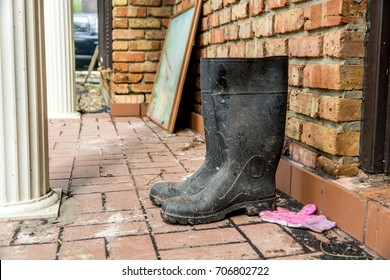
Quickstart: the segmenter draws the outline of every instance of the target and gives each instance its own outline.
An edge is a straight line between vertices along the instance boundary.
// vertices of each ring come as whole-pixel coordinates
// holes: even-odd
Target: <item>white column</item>
[[[47,114],[46,107],[46,88],[43,23],[43,0],[0,0],[0,7],[0,220],[49,217],[57,216],[58,212],[60,195],[49,188],[48,158]]]
[[[47,78],[47,93],[48,115],[49,119],[60,118],[79,118],[80,114],[75,109],[75,60],[74,47],[73,24],[73,10],[72,1],[68,0],[44,0],[45,36],[46,56]]]

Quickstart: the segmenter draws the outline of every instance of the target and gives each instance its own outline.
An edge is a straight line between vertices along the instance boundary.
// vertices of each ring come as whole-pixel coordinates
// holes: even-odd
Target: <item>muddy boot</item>
[[[162,205],[161,212],[164,221],[171,223],[192,224],[207,223],[224,219],[228,214],[237,210],[245,210],[247,215],[255,215],[263,210],[275,208],[275,173],[283,149],[287,98],[288,61],[286,57],[270,57],[259,59],[215,59],[210,61],[210,67],[212,86],[212,92],[219,144],[221,148],[222,163],[219,170],[202,190],[191,196],[182,196],[166,199]]]
[[[204,125],[206,148],[206,154],[204,163],[198,170],[183,182],[159,182],[153,185],[150,192],[150,199],[155,205],[160,206],[165,199],[183,195],[192,195],[199,191],[206,185],[213,175],[217,172],[220,165],[220,152],[216,132],[216,125],[213,106],[213,101],[211,95],[211,81],[209,71],[209,63],[210,59],[201,59],[201,88],[202,110]]]

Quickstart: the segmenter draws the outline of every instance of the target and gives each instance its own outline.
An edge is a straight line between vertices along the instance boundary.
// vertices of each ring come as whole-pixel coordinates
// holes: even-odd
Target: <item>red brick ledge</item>
[[[276,184],[278,189],[289,195],[303,204],[314,203],[317,208],[319,213],[325,215],[331,220],[337,222],[338,227],[369,247],[386,259],[390,259],[390,187],[387,181],[380,183],[376,182],[375,185],[368,183],[362,183],[360,177],[352,177],[335,180],[324,178],[312,172],[288,158],[284,158],[280,161],[276,176]]]
[[[148,104],[142,103],[131,104],[125,103],[111,103],[110,108],[110,112],[111,116],[116,117],[130,117],[141,116],[145,116],[147,112],[147,108]]]

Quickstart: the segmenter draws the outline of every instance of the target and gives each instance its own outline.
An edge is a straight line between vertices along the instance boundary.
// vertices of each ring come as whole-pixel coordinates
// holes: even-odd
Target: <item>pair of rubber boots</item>
[[[245,210],[247,215],[257,215],[260,211],[274,209],[276,201],[275,188],[275,174],[283,148],[287,100],[288,57],[270,57],[253,59],[223,58],[201,59],[201,89],[206,148],[206,154],[204,163],[194,174],[182,182],[160,182],[151,187],[150,198],[155,205],[162,206],[161,213],[164,222],[186,224],[201,224],[222,220],[230,213],[240,210]]]

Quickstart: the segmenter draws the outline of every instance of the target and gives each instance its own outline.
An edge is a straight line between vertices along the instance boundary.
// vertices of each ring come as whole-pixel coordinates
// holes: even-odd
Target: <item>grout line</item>
[[[102,208],[102,209],[105,213],[106,209],[107,211],[106,206],[106,193],[101,193]]]
[[[164,251],[164,252],[177,250],[184,249],[200,248],[209,247],[214,247],[228,245],[241,244],[248,243],[245,241],[231,241],[233,242],[223,243],[210,244],[196,245],[190,245],[182,247],[168,248],[164,249],[160,249],[160,251]]]
[[[148,233],[144,233],[142,234],[129,234],[110,236],[101,236],[97,237],[95,236],[89,237],[85,237],[73,239],[66,240],[64,241],[65,243],[74,242],[84,241],[95,240],[99,240],[107,238],[117,238],[130,237],[141,236],[145,236],[149,235]],[[38,242],[40,243],[36,243],[20,244],[21,245],[28,245],[47,244],[53,244],[53,242]]]
[[[230,218],[228,218],[230,222],[234,227],[244,238],[261,259],[266,260],[266,258],[261,252],[252,242],[244,232],[240,229],[238,225],[234,223],[234,221]]]
[[[153,128],[149,126],[147,122],[143,119],[142,119],[146,125],[157,137],[161,142],[168,150],[173,156],[175,159],[182,167],[187,174],[187,175],[191,173],[192,172],[189,172],[182,162],[182,160],[180,160],[170,148],[167,144]]]
[[[366,244],[367,227],[368,225],[367,226],[368,220],[368,215],[369,209],[368,209],[369,207],[368,206],[370,199],[367,198],[365,204],[365,212],[363,228],[363,234],[362,243],[365,244]]]
[[[25,221],[22,220],[20,221],[19,221],[18,225],[15,229],[14,233],[9,244],[9,246],[13,246],[15,241],[17,238],[21,230],[23,222]]]
[[[107,237],[102,238],[104,239],[105,245],[105,252],[106,260],[110,260],[111,259],[110,252],[110,244],[108,240],[107,241]]]
[[[285,162],[289,165],[290,169],[289,184],[289,191],[288,196],[291,196],[292,188],[292,183],[293,169],[292,171],[293,167],[292,164],[290,162],[286,161]]]
[[[270,257],[266,260],[278,260],[283,258],[294,257],[298,255],[301,256],[308,256],[312,255],[316,256],[314,255],[319,254],[322,252],[315,251],[313,252],[298,254],[289,254],[281,256],[276,256]],[[318,257],[321,257],[321,255],[318,255]]]
[[[322,252],[320,251],[311,251],[309,247],[301,241],[296,238],[294,234],[286,229],[287,228],[281,225],[277,224],[276,224],[279,228],[289,236],[297,243],[301,246],[302,246],[304,253],[309,253]],[[296,254],[291,254],[294,255],[300,255],[300,253]],[[315,238],[317,238],[314,235],[312,236]]]
[[[62,240],[61,237],[62,239],[62,234],[64,229],[65,228],[61,226],[59,230],[59,232],[57,240],[57,248],[55,260],[59,260],[60,251],[62,246],[58,241],[58,240]]]
[[[78,151],[80,144],[80,137],[82,129],[83,123],[83,119],[82,114],[80,117],[78,137],[77,138],[75,148],[73,155],[73,159],[72,166],[68,183],[68,187],[66,191],[68,196],[71,194],[71,189],[73,178],[73,174],[75,166],[76,159],[78,152]],[[62,134],[62,131],[61,132]]]
[[[146,210],[146,208],[142,200],[141,196],[137,187],[135,183],[134,177],[131,171],[131,168],[128,160],[126,154],[124,147],[123,140],[119,135],[115,122],[114,124],[113,122],[114,128],[118,136],[118,139],[121,145],[121,147],[125,162],[127,166],[128,170],[129,173],[132,178],[135,187],[135,191],[143,213],[145,220],[144,220],[146,224],[148,232],[148,234],[151,240],[156,256],[157,260],[161,260],[161,258],[156,241],[154,237],[154,233],[151,226]]]
[[[178,231],[178,230],[169,231],[161,232],[156,232],[155,235],[173,234],[176,233],[195,232],[207,231],[212,230],[225,229],[234,228],[234,226],[230,224],[228,224],[224,226],[213,227],[207,228],[197,228],[195,227],[199,225],[193,225],[187,224],[189,225],[182,225],[185,226],[190,226],[190,228],[183,230]],[[172,224],[175,225],[179,225],[177,224]]]

